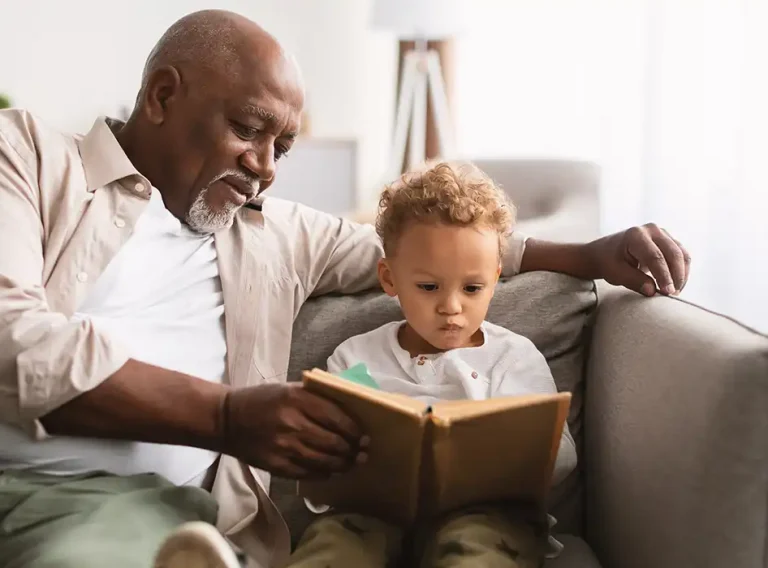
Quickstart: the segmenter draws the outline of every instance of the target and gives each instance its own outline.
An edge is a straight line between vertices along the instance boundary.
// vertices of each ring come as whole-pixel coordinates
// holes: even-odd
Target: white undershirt
[[[223,381],[226,367],[226,346],[224,326],[224,303],[213,236],[194,233],[178,221],[165,207],[159,192],[153,189],[148,207],[137,222],[132,235],[106,268],[73,318],[92,320],[94,325],[106,331],[125,345],[134,359],[216,382]],[[26,469],[51,474],[76,474],[100,470],[122,475],[151,472],[160,474],[177,484],[200,483],[206,471],[218,456],[212,451],[177,446],[61,437],[35,442],[13,427],[0,424],[0,469]]]

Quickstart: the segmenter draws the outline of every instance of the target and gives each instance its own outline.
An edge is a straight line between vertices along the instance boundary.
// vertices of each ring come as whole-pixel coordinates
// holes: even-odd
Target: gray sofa
[[[660,297],[652,299],[551,273],[531,273],[500,283],[488,319],[531,338],[548,359],[559,388],[574,393],[569,421],[579,449],[580,467],[553,492],[551,505],[565,549],[562,556],[545,564],[549,568],[710,568],[765,568],[768,514],[768,339],[730,320],[675,299]],[[373,292],[353,297],[327,296],[313,299],[304,306],[296,322],[290,376],[297,379],[302,369],[323,365],[335,346],[348,336],[361,333],[400,316],[396,303],[382,294]],[[291,481],[274,479],[271,492],[297,538],[309,519]]]

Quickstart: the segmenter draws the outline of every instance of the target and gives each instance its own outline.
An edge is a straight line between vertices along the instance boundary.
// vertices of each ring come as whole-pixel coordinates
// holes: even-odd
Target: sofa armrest
[[[731,320],[676,299],[661,297],[648,300],[634,294],[612,290],[599,303],[591,347],[586,381],[585,446],[587,506],[587,537],[605,568],[654,568],[708,567],[750,568],[765,566],[768,517],[768,338]]]

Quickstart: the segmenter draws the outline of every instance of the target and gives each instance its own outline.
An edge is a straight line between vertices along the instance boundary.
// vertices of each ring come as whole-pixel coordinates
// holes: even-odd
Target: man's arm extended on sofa
[[[765,567],[768,529],[768,339],[732,321],[676,299],[661,297],[649,300],[613,290],[600,300],[588,368],[585,415],[587,502],[587,537],[606,568],[653,568],[710,567],[748,568]]]

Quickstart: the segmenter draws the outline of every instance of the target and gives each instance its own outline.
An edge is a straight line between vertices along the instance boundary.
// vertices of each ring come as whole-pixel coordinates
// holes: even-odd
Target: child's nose
[[[454,294],[450,294],[443,298],[439,308],[440,313],[447,315],[452,315],[456,314],[461,313],[461,303],[458,297]]]

